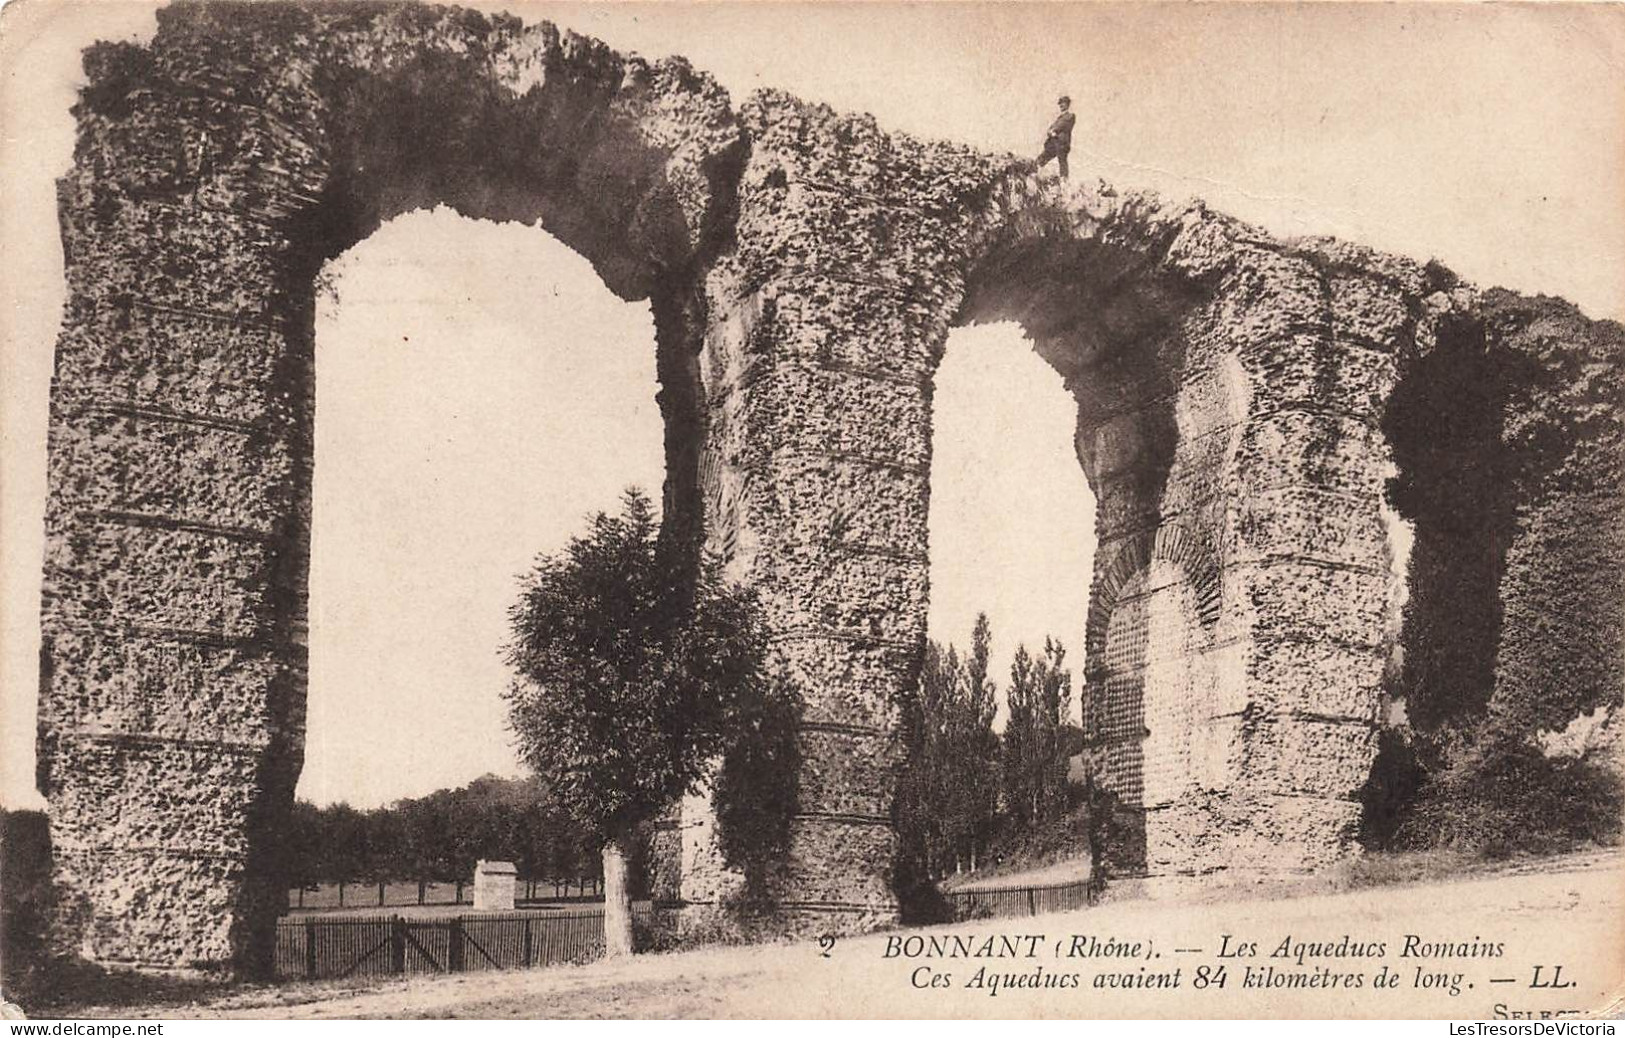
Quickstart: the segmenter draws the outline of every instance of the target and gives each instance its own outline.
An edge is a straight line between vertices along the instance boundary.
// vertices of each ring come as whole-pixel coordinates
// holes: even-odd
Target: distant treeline
[[[302,800],[296,802],[284,846],[288,882],[292,886],[386,881],[469,882],[478,859],[513,861],[522,877],[540,879],[595,877],[600,866],[596,847],[576,828],[546,788],[534,779],[511,780],[489,775],[460,788],[441,790],[367,811],[341,803],[321,808]]]

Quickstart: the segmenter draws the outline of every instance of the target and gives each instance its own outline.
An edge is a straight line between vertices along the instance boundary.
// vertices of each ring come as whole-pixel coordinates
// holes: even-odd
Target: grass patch
[[[1458,849],[1447,848],[1415,851],[1387,851],[1369,852],[1340,864],[1331,872],[1330,883],[1334,890],[1349,890],[1451,880],[1494,867],[1492,861],[1477,853]]]

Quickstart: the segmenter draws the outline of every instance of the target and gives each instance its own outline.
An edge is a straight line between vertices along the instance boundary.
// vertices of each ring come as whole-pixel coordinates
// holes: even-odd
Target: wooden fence
[[[1096,903],[1088,881],[1070,883],[1045,886],[950,891],[943,894],[954,910],[955,920],[1027,916],[1078,909]]]
[[[473,883],[387,881],[375,882],[325,883],[306,887],[289,888],[287,908],[292,911],[305,911],[341,908],[441,907],[472,904]],[[550,880],[520,879],[515,884],[516,903],[532,903],[576,901],[601,899],[603,895],[601,880],[589,877],[580,879]]]
[[[603,955],[603,913],[578,911],[463,914],[448,918],[414,918],[391,916],[286,919],[278,923],[276,938],[276,974],[285,979],[317,979],[424,972],[454,973],[477,970],[514,968],[589,961]],[[648,922],[652,908],[646,903],[634,905],[634,923]]]
[[[444,918],[414,918],[398,915],[354,917],[307,916],[280,920],[276,936],[276,973],[286,979],[318,979],[428,972],[454,973],[478,970],[532,967],[597,959],[604,951],[602,910],[570,910],[467,914]],[[1087,881],[1046,886],[951,891],[944,894],[958,920],[1027,916],[1078,909],[1096,901]],[[649,902],[634,904],[634,924],[649,925],[653,910]]]

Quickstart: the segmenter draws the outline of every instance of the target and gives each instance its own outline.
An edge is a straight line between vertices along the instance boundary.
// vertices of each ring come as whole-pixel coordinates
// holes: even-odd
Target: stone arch
[[[961,320],[1017,319],[1078,400],[1077,454],[1098,500],[1096,568],[1085,626],[1085,717],[1100,782],[1127,809],[1111,857],[1119,869],[1198,873],[1238,865],[1295,868],[1343,853],[1359,811],[1353,796],[1370,766],[1383,634],[1378,614],[1386,602],[1380,475],[1387,455],[1376,426],[1392,365],[1384,359],[1408,333],[1420,271],[1332,242],[1281,243],[1199,204],[1169,205],[1150,195],[1120,194],[1103,184],[1057,185],[1014,165],[989,178],[967,252]],[[1172,669],[1202,705],[1173,712],[1146,700],[1145,667]],[[1181,760],[1175,796],[1145,796],[1146,750]],[[1144,609],[1146,593],[1191,618],[1150,627],[1123,612]],[[1164,711],[1170,748],[1163,754],[1146,711]],[[1313,832],[1305,843],[1281,834]]]
[[[1095,582],[1086,630],[1086,661],[1083,723],[1098,783],[1113,791],[1133,816],[1129,824],[1135,867],[1193,869],[1162,819],[1181,804],[1228,785],[1227,746],[1234,719],[1225,717],[1213,652],[1221,607],[1220,573],[1210,546],[1175,524],[1126,542]]]
[[[1169,525],[1127,540],[1117,550],[1111,561],[1097,580],[1085,627],[1085,647],[1088,654],[1104,651],[1107,627],[1114,609],[1126,586],[1154,562],[1167,562],[1178,568],[1193,589],[1196,614],[1202,626],[1211,628],[1218,623],[1221,606],[1221,573],[1212,548],[1199,535],[1175,525]]]
[[[788,857],[769,884],[780,918],[828,933],[895,920],[891,794],[899,765],[898,704],[917,678],[925,636],[932,373],[955,323],[1018,320],[1078,402],[1077,456],[1100,504],[1088,640],[1108,655],[1134,581],[1174,587],[1183,632],[1198,631],[1227,742],[1225,773],[1177,811],[1141,808],[1129,866],[1173,871],[1310,866],[1344,854],[1371,758],[1388,611],[1381,410],[1433,282],[1417,265],[1326,240],[1283,242],[1194,204],[1041,178],[1023,161],[883,132],[874,121],[761,90],[735,111],[713,81],[679,61],[647,63],[551,28],[427,5],[185,4],[165,9],[151,46],[102,45],[89,52],[74,169],[59,183],[69,293],[52,384],[39,749],[70,941],[99,958],[262,965],[275,894],[267,849],[298,774],[303,732],[304,584],[310,477],[311,280],[321,262],[397,212],[442,201],[468,216],[536,222],[590,260],[613,292],[652,304],[668,455],[667,513],[759,591],[779,658],[807,695],[802,792]],[[716,864],[704,810],[682,812],[680,897],[720,906],[736,892]]]
[[[302,762],[313,413],[313,280],[321,264],[407,210],[444,203],[469,216],[537,224],[586,257],[615,294],[653,307],[668,462],[665,516],[697,548],[704,507],[699,485],[705,421],[697,361],[704,324],[701,272],[718,248],[744,143],[724,92],[679,60],[648,63],[546,25],[411,4],[358,6],[195,4],[166,7],[151,45],[99,45],[87,53],[74,168],[58,183],[69,294],[52,385],[38,781],[50,804],[65,939],[98,960],[164,964],[230,961],[253,973],[269,969],[269,927],[284,893],[276,850]]]

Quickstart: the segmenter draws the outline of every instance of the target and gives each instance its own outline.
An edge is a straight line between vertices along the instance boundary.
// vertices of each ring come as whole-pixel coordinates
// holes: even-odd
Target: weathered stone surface
[[[265,690],[288,672],[288,664],[264,647],[202,643],[161,635],[141,636],[131,631],[68,630],[53,632],[51,664],[41,696],[41,724],[50,731],[71,726],[88,734],[125,734],[137,737],[199,743],[213,741],[245,747],[268,745],[270,737],[264,711]],[[287,718],[292,730],[297,731],[301,715]]]
[[[1375,725],[1370,720],[1348,721],[1298,715],[1266,717],[1253,724],[1248,734],[1248,789],[1258,793],[1317,796],[1332,799],[1353,800],[1368,776],[1375,751]],[[1305,760],[1315,761],[1315,768],[1302,767]]]
[[[1253,639],[1240,663],[1246,670],[1231,679],[1234,687],[1246,690],[1248,701],[1269,712],[1298,711],[1310,715],[1375,723],[1387,650],[1386,646],[1366,647],[1354,646],[1327,639],[1307,639],[1261,635]]]
[[[264,966],[280,880],[276,850],[302,757],[313,384],[312,281],[320,265],[405,210],[445,203],[470,216],[537,223],[586,257],[613,291],[653,308],[668,466],[664,516],[762,594],[779,656],[806,696],[803,793],[788,859],[767,878],[780,923],[832,931],[890,922],[898,703],[917,679],[925,632],[933,373],[952,325],[1018,320],[1078,401],[1076,454],[1099,500],[1083,706],[1097,777],[1136,822],[1112,862],[1151,874],[1320,866],[1350,851],[1396,624],[1387,480],[1400,462],[1399,497],[1444,467],[1396,440],[1395,397],[1448,382],[1449,319],[1481,313],[1523,392],[1500,437],[1535,460],[1504,485],[1517,523],[1490,593],[1507,595],[1505,629],[1470,645],[1505,725],[1559,729],[1578,711],[1619,701],[1625,587],[1620,584],[1619,329],[1502,294],[1482,297],[1442,270],[1326,239],[1283,242],[1197,204],[1038,177],[1024,161],[884,132],[875,122],[763,90],[736,107],[710,78],[676,59],[653,64],[548,26],[419,4],[185,3],[165,8],[150,46],[102,45],[89,51],[75,163],[58,190],[69,290],[52,389],[40,753],[42,789],[51,801],[67,942],[102,960]],[[720,912],[741,895],[743,879],[722,869],[708,803],[691,796],[656,827],[656,896]],[[1399,511],[1421,516],[1412,599],[1437,603],[1461,570],[1439,508],[1410,499]],[[1405,648],[1427,658],[1430,633],[1412,621]],[[1552,674],[1572,685],[1555,698],[1537,692]]]
[[[1374,507],[1382,492],[1385,468],[1378,461],[1387,455],[1381,433],[1362,420],[1303,409],[1268,412],[1248,422],[1236,461],[1243,486],[1252,494],[1279,487],[1300,486],[1345,493]]]
[[[134,307],[99,309],[80,300],[71,304],[56,351],[57,403],[64,407],[130,408],[128,396],[134,396],[153,412],[191,416],[196,420],[211,420],[250,430],[269,415],[272,402],[262,390],[273,378],[284,349],[284,337],[276,330],[251,323]],[[125,390],[122,395],[106,395],[113,387]]]
[[[1376,510],[1352,507],[1350,494],[1313,487],[1288,485],[1259,491],[1249,504],[1255,521],[1238,522],[1226,547],[1226,554],[1235,566],[1288,558],[1319,562],[1329,565],[1356,565],[1369,568],[1383,558],[1387,548],[1387,530]]]
[[[241,915],[234,897],[246,877],[241,857],[228,854],[212,855],[201,852],[178,854],[166,849],[56,846],[53,863],[59,887],[83,893],[66,912],[77,941],[72,950],[109,963],[176,967],[211,962],[199,956],[200,949],[231,948],[234,942],[233,927]]]
[[[1323,338],[1309,333],[1300,333],[1259,348],[1248,355],[1248,368],[1254,377],[1252,385],[1260,409],[1273,406],[1285,410],[1300,410],[1308,406],[1334,410],[1346,416],[1376,423],[1381,417],[1383,405],[1397,378],[1397,361],[1393,354],[1341,339],[1331,348]]]
[[[1295,872],[1324,867],[1350,855],[1352,839],[1359,823],[1359,805],[1349,800],[1304,796],[1265,795],[1236,797],[1205,797],[1147,812],[1144,860],[1149,875],[1160,877],[1195,876],[1217,872]]]

